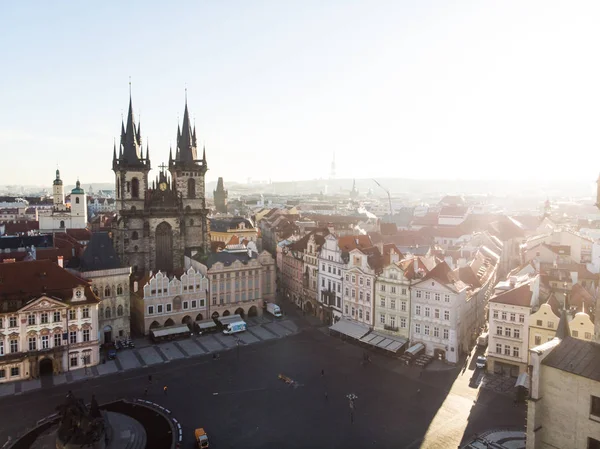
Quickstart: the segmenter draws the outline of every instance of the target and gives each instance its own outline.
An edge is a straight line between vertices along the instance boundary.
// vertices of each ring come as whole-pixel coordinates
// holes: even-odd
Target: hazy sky
[[[597,179],[600,164],[600,2],[552,1],[359,1],[345,0],[245,1],[206,1],[48,2],[6,1],[0,3],[0,148],[3,164],[1,184],[51,184],[57,162],[67,183],[113,182],[111,167],[113,139],[119,135],[121,114],[127,112],[129,75],[132,79],[134,110],[140,117],[144,144],[148,138],[153,166],[167,160],[169,144],[175,142],[178,116],[182,120],[186,84],[190,111],[195,118],[199,141],[206,143],[210,181],[221,175],[227,180],[264,179],[280,180],[328,177],[333,151],[336,155],[338,177],[482,178]]]

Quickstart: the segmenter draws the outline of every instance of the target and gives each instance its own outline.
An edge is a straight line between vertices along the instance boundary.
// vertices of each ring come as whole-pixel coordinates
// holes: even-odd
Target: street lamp
[[[350,414],[351,422],[352,424],[354,420],[355,400],[359,397],[353,393],[350,393],[345,396],[348,398],[349,402]]]

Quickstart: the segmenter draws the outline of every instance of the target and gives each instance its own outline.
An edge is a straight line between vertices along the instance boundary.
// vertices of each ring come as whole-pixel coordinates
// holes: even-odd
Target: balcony
[[[398,330],[400,329],[396,326],[393,326],[385,324],[384,326],[384,330],[396,332],[400,331]]]

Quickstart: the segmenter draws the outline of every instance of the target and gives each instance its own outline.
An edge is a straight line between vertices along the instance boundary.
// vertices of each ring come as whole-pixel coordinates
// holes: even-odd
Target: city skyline
[[[597,179],[598,168],[586,162],[600,144],[594,125],[600,121],[600,89],[595,81],[600,74],[600,64],[592,58],[600,33],[594,25],[600,17],[600,7],[592,2],[563,8],[560,2],[480,4],[470,2],[452,5],[385,2],[348,4],[338,1],[297,6],[265,1],[224,5],[186,3],[172,9],[157,3],[109,4],[103,7],[8,4],[1,7],[3,41],[12,43],[5,51],[8,70],[0,73],[0,144],[12,164],[3,184],[45,185],[58,164],[68,183],[114,182],[111,164],[113,139],[119,137],[121,114],[126,115],[131,77],[134,110],[141,123],[144,147],[148,141],[155,175],[158,165],[168,160],[169,146],[175,143],[177,126],[182,120],[186,87],[190,112],[198,129],[198,141],[206,145],[209,183],[221,176],[227,181],[244,182],[247,178],[278,181],[327,178],[335,151],[337,178],[480,179]]]

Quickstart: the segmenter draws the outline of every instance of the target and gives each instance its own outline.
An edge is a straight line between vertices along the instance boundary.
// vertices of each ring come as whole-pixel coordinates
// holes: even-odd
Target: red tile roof
[[[354,236],[346,236],[338,238],[338,244],[339,248],[343,251],[350,251],[354,249],[364,249],[369,248],[373,246],[370,237],[367,235],[356,235]]]
[[[443,206],[439,213],[439,216],[463,217],[467,214],[468,210],[468,207],[462,206]]]
[[[451,284],[455,284],[461,281],[456,274],[452,270],[445,261],[439,263],[430,271],[426,274],[423,280],[432,279],[436,280],[446,285]]]
[[[73,274],[49,260],[30,261],[0,264],[0,300],[15,300],[26,301],[45,294],[63,300],[70,300],[73,295],[73,288],[84,285],[87,302],[99,302],[98,298],[94,295],[90,287],[90,282],[83,279]]]
[[[395,235],[398,231],[397,225],[394,223],[381,223],[380,227],[380,231],[382,235]]]
[[[8,221],[0,224],[5,225],[5,235],[14,235],[28,232],[34,230],[39,230],[39,222],[31,220],[22,220],[14,222]]]
[[[531,306],[532,293],[530,289],[530,283],[526,282],[510,290],[501,293],[490,298],[490,302],[512,305],[527,307]]]
[[[91,238],[91,231],[87,229],[66,229],[66,234],[71,237],[72,237],[78,241],[89,241]]]

